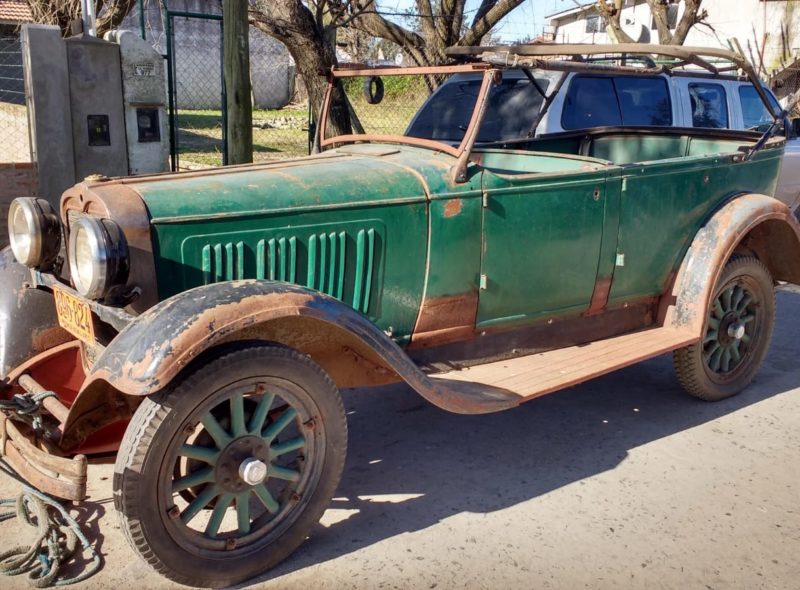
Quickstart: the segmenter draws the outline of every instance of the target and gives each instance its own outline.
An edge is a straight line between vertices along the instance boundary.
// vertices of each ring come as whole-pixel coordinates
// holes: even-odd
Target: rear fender
[[[662,301],[662,321],[667,325],[701,334],[713,290],[728,260],[736,253],[755,256],[767,266],[775,280],[800,284],[800,224],[787,206],[774,198],[763,195],[750,193],[741,195],[728,202],[714,214],[696,235],[686,255],[673,283],[671,294]]]

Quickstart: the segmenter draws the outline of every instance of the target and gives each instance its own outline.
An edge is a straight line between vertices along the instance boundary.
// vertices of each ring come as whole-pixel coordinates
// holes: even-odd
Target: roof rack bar
[[[515,65],[528,65],[524,62],[520,63],[520,58],[549,58],[567,56],[610,54],[625,54],[656,55],[676,58],[699,66],[717,75],[723,68],[712,65],[706,58],[715,58],[728,61],[746,73],[773,119],[779,118],[779,114],[767,97],[760,80],[752,65],[741,53],[721,48],[630,43],[618,44],[565,44],[494,46],[481,47],[477,46],[463,47],[457,46],[446,49],[446,54],[453,58],[476,57],[496,63],[497,55],[506,55],[505,64],[508,68]],[[544,69],[562,69],[564,62],[556,61],[555,66],[550,59],[538,59],[535,66]],[[675,67],[663,65],[661,71],[671,70]],[[622,66],[615,66],[615,71],[634,71],[622,70]]]

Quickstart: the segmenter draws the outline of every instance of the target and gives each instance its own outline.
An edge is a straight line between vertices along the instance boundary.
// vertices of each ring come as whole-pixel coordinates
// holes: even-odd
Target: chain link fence
[[[791,65],[774,75],[770,82],[771,87],[781,102],[800,89],[800,60],[797,60]],[[800,117],[800,105],[796,105],[792,117]]]
[[[0,36],[0,163],[21,162],[30,162],[31,158],[28,128],[27,110],[25,102],[25,95],[21,47],[19,34],[13,33]]]
[[[407,75],[342,77],[340,81],[347,97],[351,111],[350,119],[353,133],[372,135],[404,135],[408,133],[415,115],[434,89],[446,79],[445,75],[431,75],[409,74]],[[329,117],[329,126],[325,136],[330,138],[335,132]],[[460,138],[446,138],[457,142]]]

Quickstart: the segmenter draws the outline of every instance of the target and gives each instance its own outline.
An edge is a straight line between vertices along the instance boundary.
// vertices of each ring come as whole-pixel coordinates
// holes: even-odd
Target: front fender
[[[290,318],[306,318],[315,320],[304,324],[303,329],[325,325],[344,332],[356,346],[339,346],[338,354],[354,353],[367,361],[364,365],[395,373],[430,402],[444,409],[459,413],[480,413],[501,410],[519,404],[518,398],[501,391],[454,389],[425,375],[396,343],[365,317],[342,302],[321,293],[291,284],[258,280],[247,280],[213,284],[189,290],[162,302],[135,319],[108,345],[87,376],[82,391],[90,390],[95,382],[104,381],[120,392],[133,396],[149,395],[163,388],[204,351],[224,342],[258,336],[258,327]],[[303,341],[295,335],[295,341]]]
[[[31,287],[31,271],[26,267],[17,263],[9,247],[0,251],[0,386],[8,377],[12,370],[39,354],[71,339],[70,335],[58,325],[54,301],[51,293]]]
[[[665,298],[666,306],[663,311],[664,324],[701,333],[714,289],[727,261],[736,252],[757,256],[768,268],[776,280],[800,284],[800,224],[787,206],[774,198],[758,194],[745,194],[737,197],[727,203],[714,214],[696,235],[674,280],[671,297]]]

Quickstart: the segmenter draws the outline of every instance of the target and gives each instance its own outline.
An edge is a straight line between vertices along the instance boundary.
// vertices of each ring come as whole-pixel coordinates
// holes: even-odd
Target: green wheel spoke
[[[271,446],[270,449],[272,456],[276,457],[295,450],[305,447],[306,443],[304,436],[299,436],[294,438]]]
[[[734,296],[731,303],[732,309],[737,310],[741,302],[745,295],[745,291],[741,287],[737,285],[734,291]]]
[[[268,476],[271,478],[275,478],[295,482],[300,478],[300,473],[294,470],[284,467],[271,464],[268,468]]]
[[[742,337],[741,340],[741,342],[745,343],[749,343],[751,339],[749,335],[745,333]]]
[[[248,427],[248,431],[253,435],[260,433],[264,426],[265,420],[274,400],[274,394],[264,394],[261,398],[258,405],[251,418]]]
[[[280,504],[275,499],[265,485],[263,483],[253,488],[253,490],[266,509],[273,514],[278,512],[280,508]]]
[[[724,291],[721,296],[722,300],[722,306],[725,311],[731,311],[731,304],[733,293],[733,287],[730,287]]]
[[[723,308],[719,298],[718,298],[714,300],[714,313],[720,320],[724,317],[725,313],[725,311]]]
[[[712,315],[710,315],[707,322],[709,327],[710,328],[716,330],[718,329],[721,321]]]
[[[207,413],[201,421],[205,429],[213,439],[219,449],[223,449],[231,440],[230,436],[211,413]]]
[[[236,504],[238,528],[240,533],[245,534],[249,533],[251,529],[249,500],[251,492],[249,489],[248,491],[238,494],[236,498]]]
[[[214,477],[214,471],[212,467],[206,467],[197,470],[172,482],[172,493],[176,493],[201,484],[213,481]]]
[[[741,317],[740,321],[742,324],[746,324],[756,319],[756,315],[752,313],[748,314]]]
[[[720,345],[718,341],[711,341],[712,346],[711,346],[709,350],[704,353],[707,359],[711,359],[710,358],[714,353],[720,349]]]
[[[738,307],[734,310],[741,314],[751,304],[753,300],[751,295],[747,294],[740,302]]]
[[[720,360],[723,350],[721,346],[717,346],[711,354],[708,362],[709,366],[714,372],[718,372],[720,368]]]
[[[703,341],[703,345],[713,341],[716,341],[718,337],[718,331],[716,330],[709,330],[706,335]]]
[[[178,454],[181,456],[205,462],[213,465],[216,461],[219,455],[219,450],[214,448],[208,448],[189,444],[185,444],[180,447]]]
[[[268,444],[290,424],[297,414],[296,410],[290,407],[285,410],[281,416],[267,427],[267,429],[262,432],[262,437]]]
[[[219,494],[219,491],[215,485],[209,485],[194,499],[180,515],[182,522],[187,525],[205,506]]]
[[[220,526],[226,514],[227,510],[234,498],[234,494],[224,493],[217,500],[208,523],[205,530],[205,534],[212,538],[216,537]]]
[[[730,370],[730,366],[731,356],[730,349],[727,348],[723,350],[721,358],[721,366],[723,372],[727,372]]]
[[[730,354],[733,361],[737,366],[741,359],[741,355],[739,351],[740,341],[735,341],[730,348]]]
[[[242,394],[236,394],[230,400],[231,426],[232,434],[234,438],[245,436],[247,432],[245,424],[244,409],[244,399]]]

